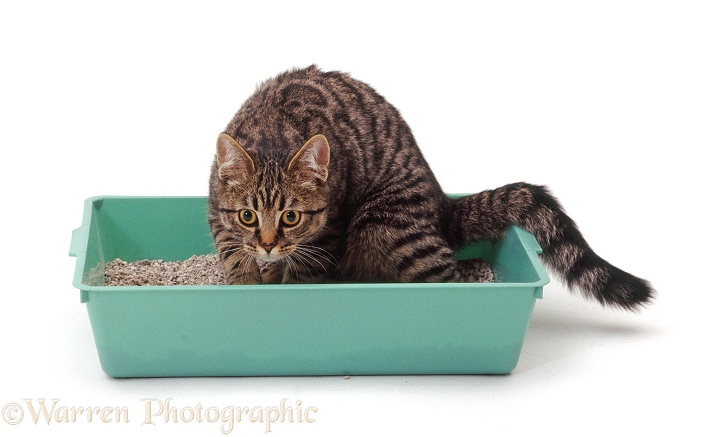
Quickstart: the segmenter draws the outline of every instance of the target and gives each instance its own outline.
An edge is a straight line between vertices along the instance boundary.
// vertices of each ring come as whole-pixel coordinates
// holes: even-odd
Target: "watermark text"
[[[274,405],[262,406],[225,406],[203,405],[201,401],[194,405],[182,405],[170,398],[166,399],[149,398],[140,400],[140,406],[90,406],[66,405],[59,399],[35,398],[1,404],[0,421],[11,426],[31,424],[35,426],[60,426],[73,423],[83,423],[90,424],[97,423],[124,426],[132,424],[139,426],[170,426],[193,423],[203,424],[217,424],[220,432],[226,436],[244,424],[258,424],[264,433],[272,433],[275,427],[285,424],[311,424],[316,422],[319,409],[314,406],[307,406],[300,400],[294,401],[284,398]]]

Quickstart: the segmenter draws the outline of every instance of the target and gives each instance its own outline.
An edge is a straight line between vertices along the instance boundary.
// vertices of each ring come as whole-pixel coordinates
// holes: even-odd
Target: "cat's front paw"
[[[259,262],[260,275],[261,275],[263,284],[279,284],[283,282],[284,272],[284,267],[283,263],[279,262]]]
[[[227,284],[230,285],[258,285],[262,284],[262,282],[260,278],[259,279],[248,277],[244,277],[242,278],[228,278],[227,280]]]
[[[226,283],[229,285],[248,285],[261,284],[262,280],[258,265],[253,258],[239,257],[238,259],[234,257],[230,257],[223,262],[223,267],[226,277]]]
[[[244,271],[246,272],[238,271],[233,272],[227,276],[226,283],[229,285],[256,285],[264,283],[257,267],[254,271]]]

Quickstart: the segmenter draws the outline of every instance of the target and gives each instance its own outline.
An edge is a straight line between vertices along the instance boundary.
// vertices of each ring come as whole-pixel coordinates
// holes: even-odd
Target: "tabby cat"
[[[476,239],[500,239],[508,225],[514,223],[533,233],[543,249],[542,257],[546,264],[564,277],[568,285],[604,304],[633,309],[651,300],[653,292],[648,282],[625,272],[603,260],[588,245],[574,223],[546,188],[519,182],[458,199],[449,199],[443,192],[418,147],[408,126],[396,109],[368,85],[340,72],[324,72],[314,66],[290,70],[260,85],[219,136],[210,180],[209,223],[230,284],[243,284],[339,281],[453,282],[464,281],[462,264],[454,259],[454,249]],[[262,278],[260,263],[270,266]]]

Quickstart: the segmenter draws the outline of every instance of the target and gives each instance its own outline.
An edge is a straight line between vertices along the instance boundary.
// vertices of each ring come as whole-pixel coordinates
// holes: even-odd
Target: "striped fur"
[[[518,224],[534,234],[544,250],[543,259],[573,287],[600,302],[631,309],[649,301],[653,293],[649,284],[607,263],[594,253],[557,201],[544,187],[517,183],[456,200],[447,199],[423,157],[410,130],[398,111],[370,87],[340,72],[324,72],[314,66],[290,71],[264,82],[243,105],[219,137],[210,180],[209,222],[230,283],[239,284],[260,283],[270,277],[283,282],[356,281],[455,282],[464,280],[461,265],[453,259],[454,249],[474,239],[501,237],[509,223]],[[267,262],[263,279],[257,263]],[[287,218],[296,218],[300,219],[292,226],[286,224]],[[257,221],[246,224],[253,215]]]

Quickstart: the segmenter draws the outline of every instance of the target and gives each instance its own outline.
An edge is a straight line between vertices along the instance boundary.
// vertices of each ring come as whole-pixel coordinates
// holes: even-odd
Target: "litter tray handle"
[[[78,253],[85,253],[88,234],[88,226],[82,226],[73,230],[71,240],[69,251],[69,256],[76,257]]]
[[[82,226],[73,230],[69,250],[69,256],[77,258],[76,263],[76,270],[74,274],[73,285],[80,290],[80,302],[83,303],[88,302],[89,298],[87,290],[83,289],[81,285],[82,275],[82,267],[87,249],[87,245],[89,230],[89,226]]]

